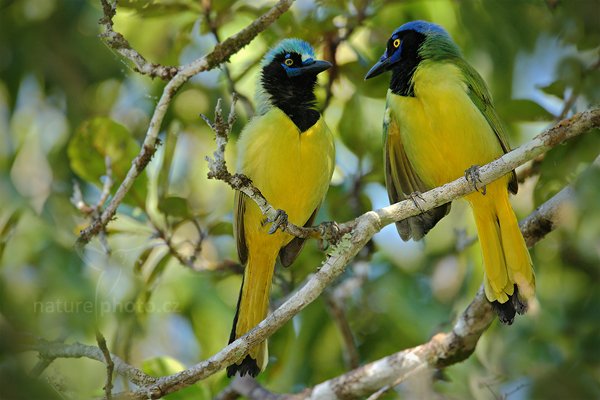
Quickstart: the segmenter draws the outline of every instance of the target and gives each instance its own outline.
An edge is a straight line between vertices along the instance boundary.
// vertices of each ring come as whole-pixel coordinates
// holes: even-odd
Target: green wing
[[[242,265],[246,264],[248,256],[248,251],[246,243],[245,234],[244,222],[245,202],[248,201],[248,197],[241,192],[235,190],[234,201],[234,215],[233,222],[234,234],[236,241],[239,260]]]
[[[391,204],[407,199],[410,194],[416,192],[424,192],[433,188],[424,184],[413,168],[407,157],[401,140],[399,127],[393,112],[387,105],[386,110],[386,117],[384,123],[384,149],[385,181],[389,199]],[[396,227],[401,238],[405,241],[410,239],[419,240],[445,216],[450,210],[451,202],[396,223]]]
[[[464,77],[469,90],[469,97],[486,119],[494,132],[500,143],[505,154],[511,150],[508,144],[507,136],[501,121],[496,112],[492,102],[491,96],[485,83],[479,74],[463,59],[459,59],[457,62],[458,67],[463,71]],[[516,195],[518,189],[518,183],[514,169],[511,173],[511,178],[508,185],[509,190]]]

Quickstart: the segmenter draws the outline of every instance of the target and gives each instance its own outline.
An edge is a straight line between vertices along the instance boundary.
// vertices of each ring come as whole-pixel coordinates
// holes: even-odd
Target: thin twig
[[[241,100],[246,112],[246,116],[250,117],[254,115],[254,106],[248,97],[240,93],[236,90],[235,83],[232,77],[229,69],[227,65],[223,63],[222,68],[228,84],[228,89],[229,93],[236,93],[239,100]],[[216,41],[220,44],[221,40],[218,30],[218,27],[211,14],[212,10],[212,0],[202,0],[202,6],[204,13],[204,17],[208,27]]]
[[[112,400],[112,390],[113,386],[112,381],[112,377],[114,369],[114,363],[111,356],[107,346],[106,340],[100,331],[96,328],[96,340],[98,344],[99,349],[101,350],[105,360],[106,368],[106,382],[103,388],[105,392],[106,398],[108,400]]]
[[[40,355],[40,359],[38,361],[31,370],[29,374],[31,376],[36,378],[40,376],[45,369],[56,359],[54,358],[50,358],[44,357]]]
[[[177,72],[169,81],[165,87],[153,114],[140,152],[133,161],[130,169],[111,200],[98,219],[93,221],[90,226],[81,231],[77,243],[79,247],[85,245],[96,235],[104,229],[114,216],[119,205],[138,177],[146,167],[152,158],[157,148],[157,140],[163,120],[170,105],[172,99],[182,85],[195,75],[202,72],[210,70],[229,60],[230,57],[251,41],[290,8],[294,0],[281,0],[268,11],[239,32],[220,43],[208,54],[186,65],[179,67]],[[109,4],[108,9],[104,6],[105,14],[111,15],[112,11]]]
[[[82,344],[77,342],[66,344],[61,341],[52,341],[38,340],[37,342],[24,347],[24,350],[35,351],[45,358],[79,358],[83,357],[95,360],[105,364],[107,363],[106,357],[99,347]],[[130,381],[135,384],[142,387],[154,384],[158,379],[150,376],[138,369],[128,364],[114,354],[109,354],[114,366],[114,371],[125,377]]]
[[[168,80],[174,77],[179,70],[179,67],[173,66],[164,66],[160,64],[150,63],[138,52],[132,48],[128,41],[119,33],[113,30],[113,19],[116,14],[117,1],[110,2],[109,0],[100,0],[103,11],[103,17],[99,19],[99,24],[103,26],[104,31],[100,36],[109,47],[124,57],[130,60],[134,65],[134,70],[144,75],[150,76],[151,78],[158,77],[164,80]]]
[[[69,201],[83,214],[90,219],[93,223],[99,219],[102,212],[102,208],[108,199],[109,198],[113,183],[112,174],[112,166],[111,159],[107,154],[105,157],[105,169],[106,173],[104,177],[101,194],[96,204],[92,206],[88,204],[84,201],[80,186],[77,181],[73,181],[73,194]],[[108,244],[106,230],[103,226],[99,233],[100,242],[106,254],[110,254],[110,248]]]
[[[354,31],[363,24],[363,23],[369,16],[367,10],[371,4],[371,0],[363,0],[361,6],[357,8],[356,14],[350,18],[345,19],[348,21],[343,27],[338,27],[333,31],[324,33],[324,38],[326,54],[325,58],[332,63],[332,66],[328,72],[329,79],[326,86],[326,94],[324,102],[321,108],[321,113],[328,107],[333,95],[333,85],[339,76],[339,67],[336,58],[337,51],[341,43],[348,40]]]
[[[343,341],[345,350],[343,353],[346,364],[349,369],[353,369],[359,367],[360,359],[357,347],[350,326],[346,317],[345,311],[342,303],[339,302],[332,292],[327,294],[326,299],[327,307],[341,334]]]
[[[234,95],[233,97],[228,119],[224,120],[220,98],[216,104],[214,122],[202,114],[202,117],[209,127],[214,131],[217,144],[217,148],[213,154],[212,158],[207,156],[206,159],[209,167],[208,178],[221,180],[227,183],[232,189],[237,190],[247,195],[252,198],[269,221],[275,221],[278,211],[267,201],[258,188],[254,186],[250,178],[242,174],[231,174],[227,168],[225,157],[225,150],[235,117],[235,103],[238,98]],[[289,222],[287,222],[279,227],[283,231],[300,238],[309,238],[324,239],[334,243],[346,232],[340,232],[337,225],[330,222],[326,222],[314,227],[301,227]]]
[[[583,83],[582,83],[577,87],[572,88],[571,92],[569,96],[565,101],[562,109],[558,116],[556,117],[556,121],[559,121],[567,117],[567,116],[577,100],[580,94]],[[585,76],[591,73],[600,68],[600,56],[593,64],[583,70],[581,74],[581,81],[585,80]]]

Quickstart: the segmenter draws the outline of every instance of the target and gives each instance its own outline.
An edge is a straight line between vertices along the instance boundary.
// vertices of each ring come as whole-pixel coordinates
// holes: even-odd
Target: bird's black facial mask
[[[422,59],[419,53],[419,49],[426,37],[425,34],[412,30],[408,30],[394,33],[388,41],[386,50],[381,58],[369,71],[364,78],[369,79],[390,70],[393,72],[389,87],[394,94],[405,96],[414,96],[414,90],[412,78],[415,71]]]
[[[394,67],[394,65],[400,61],[402,50],[402,41],[398,35],[393,35],[388,41],[386,50],[380,59],[368,72],[365,77],[365,80],[379,75],[384,72],[388,71]]]
[[[314,92],[318,74],[332,66],[329,62],[308,58],[303,61],[301,55],[296,52],[289,52],[283,51],[276,55],[270,63],[263,67],[261,80],[263,89],[270,97],[272,104],[286,113],[302,132],[314,125],[321,115],[314,109],[316,100]]]

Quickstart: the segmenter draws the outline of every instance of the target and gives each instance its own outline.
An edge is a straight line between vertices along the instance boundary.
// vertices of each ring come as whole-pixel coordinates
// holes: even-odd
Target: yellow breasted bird
[[[471,167],[485,164],[509,151],[505,132],[493,105],[489,92],[481,76],[464,60],[458,47],[442,27],[423,21],[412,21],[395,30],[389,39],[385,53],[366,75],[365,80],[387,71],[392,71],[384,120],[384,155],[386,184],[389,198],[392,203],[411,197],[412,193],[423,192],[470,173],[475,183],[477,167]],[[490,184],[481,192],[475,192],[465,197],[473,211],[483,255],[485,294],[503,323],[511,324],[516,313],[523,314],[527,308],[527,300],[534,296],[535,279],[531,260],[508,197],[508,190],[517,193],[517,175],[513,172]],[[397,229],[403,240],[420,239],[451,209],[449,203],[397,223]]]
[[[248,176],[271,204],[286,213],[279,213],[278,220],[283,219],[300,226],[312,224],[328,188],[335,164],[335,154],[333,137],[323,118],[315,108],[314,90],[318,74],[332,66],[329,62],[316,60],[312,47],[300,39],[285,39],[267,53],[261,62],[261,75],[257,90],[258,114],[243,129],[238,144],[238,171]],[[266,220],[254,202],[245,195],[236,193],[234,209],[234,228],[239,258],[245,266],[243,280],[230,339],[230,343],[253,328],[267,316],[270,289],[277,256],[284,266],[289,266],[301,251],[304,241],[272,228]],[[226,368],[228,376],[249,374],[255,376],[266,367],[268,345],[264,342],[250,350],[246,358]]]

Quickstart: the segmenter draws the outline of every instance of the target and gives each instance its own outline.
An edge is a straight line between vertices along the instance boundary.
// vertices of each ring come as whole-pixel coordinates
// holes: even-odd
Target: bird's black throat
[[[288,77],[285,71],[278,60],[274,60],[273,62],[263,67],[261,79],[262,87],[270,98],[272,104],[280,109],[291,119],[301,132],[306,131],[316,123],[320,117],[319,113],[315,108],[316,98],[314,94],[314,89],[316,84],[317,78],[315,74],[308,73],[294,77]]]
[[[410,97],[414,97],[414,85],[412,82],[413,75],[417,67],[422,60],[418,50],[425,39],[425,35],[421,33],[412,30],[404,32],[400,39],[402,40],[400,61],[395,64],[392,69],[392,76],[390,84],[390,90],[397,95]]]

